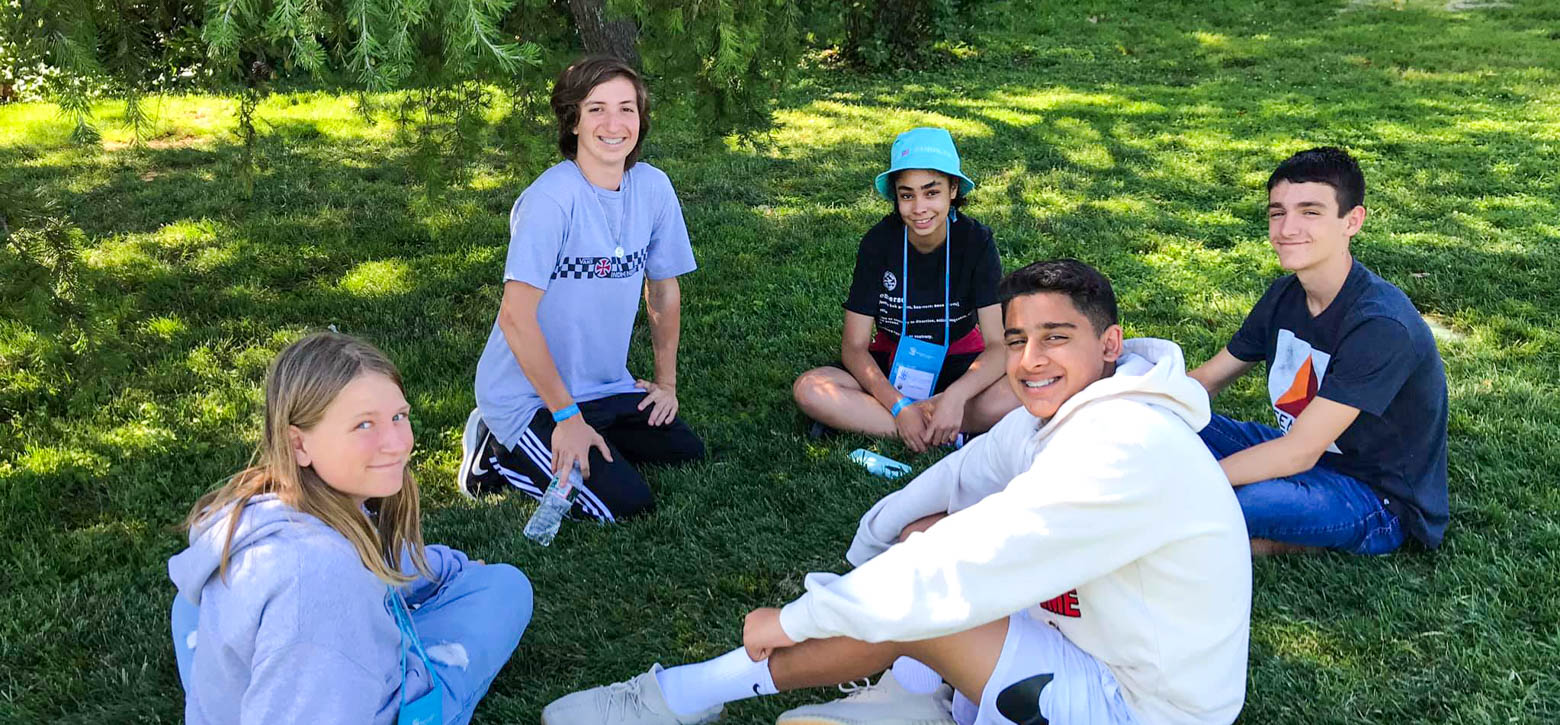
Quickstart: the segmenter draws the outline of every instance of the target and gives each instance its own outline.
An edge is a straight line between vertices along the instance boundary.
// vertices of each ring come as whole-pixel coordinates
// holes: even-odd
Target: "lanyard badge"
[[[947,353],[950,324],[949,279],[950,275],[951,217],[945,224],[944,309],[943,314],[944,332],[942,345],[915,339],[909,334],[908,323],[909,295],[910,289],[908,271],[908,227],[905,231],[902,260],[902,277],[901,326],[899,340],[889,377],[891,384],[903,395],[913,400],[922,400],[931,397]]]
[[[399,594],[392,590],[387,593],[387,605],[391,609],[401,636],[400,650],[401,658],[401,704],[397,721],[397,725],[443,725],[443,697],[444,689],[417,635],[404,600]],[[416,653],[422,660],[432,685],[428,692],[409,703],[406,699],[407,653],[409,649]]]

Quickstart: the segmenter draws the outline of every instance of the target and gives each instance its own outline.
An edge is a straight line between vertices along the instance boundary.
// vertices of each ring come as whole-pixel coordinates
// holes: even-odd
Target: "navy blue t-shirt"
[[[1438,546],[1448,522],[1447,445],[1448,396],[1443,364],[1430,329],[1404,293],[1356,261],[1338,295],[1320,315],[1310,316],[1304,290],[1293,274],[1275,281],[1252,310],[1226,349],[1243,362],[1267,362],[1269,396],[1280,428],[1285,431],[1316,396],[1359,409],[1361,413],[1320,459],[1320,464],[1367,484],[1381,496],[1409,534],[1429,548]]]

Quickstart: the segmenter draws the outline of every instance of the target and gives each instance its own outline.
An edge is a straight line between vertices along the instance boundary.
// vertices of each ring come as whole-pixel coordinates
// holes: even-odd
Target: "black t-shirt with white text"
[[[910,334],[916,339],[943,345],[945,251],[941,245],[930,253],[920,253],[912,244],[908,249],[908,285],[901,279],[904,275],[905,226],[899,215],[891,213],[865,234],[860,242],[851,287],[843,306],[847,310],[874,318],[876,326],[872,350],[891,351],[897,345],[901,326],[901,309],[907,285],[910,299],[908,320]],[[977,327],[977,310],[997,303],[997,287],[1001,274],[1001,263],[990,228],[963,214],[951,223],[946,268],[949,272],[948,289],[949,354],[973,354],[984,350],[984,342]]]
[[[1448,396],[1444,368],[1431,330],[1403,292],[1356,261],[1338,295],[1321,314],[1311,317],[1301,283],[1293,274],[1271,284],[1226,348],[1240,361],[1268,363],[1268,394],[1280,428],[1286,432],[1310,401],[1317,396],[1361,410],[1358,416],[1321,458],[1320,464],[1367,484],[1381,496],[1407,532],[1430,549],[1438,546],[1448,522],[1447,453]]]

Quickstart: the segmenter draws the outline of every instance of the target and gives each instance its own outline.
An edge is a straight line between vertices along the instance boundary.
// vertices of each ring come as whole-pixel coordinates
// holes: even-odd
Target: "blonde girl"
[[[520,639],[532,613],[532,588],[523,574],[508,564],[483,565],[448,547],[422,543],[418,489],[408,466],[414,440],[400,374],[383,352],[348,335],[322,331],[288,346],[271,364],[265,384],[264,431],[251,465],[197,502],[189,515],[189,548],[169,560],[169,574],[179,590],[173,609],[173,634],[186,696],[187,723],[353,722],[433,725],[465,722]]]

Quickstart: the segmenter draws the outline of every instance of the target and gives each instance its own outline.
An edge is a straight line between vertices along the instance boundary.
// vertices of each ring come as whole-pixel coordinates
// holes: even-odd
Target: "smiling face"
[[[1267,209],[1270,242],[1284,270],[1299,273],[1311,270],[1349,254],[1349,242],[1362,226],[1367,210],[1362,206],[1356,206],[1340,216],[1336,189],[1329,184],[1317,182],[1295,183],[1280,180],[1269,192],[1270,201]]]
[[[299,467],[312,467],[319,478],[336,491],[352,497],[360,504],[366,499],[390,496],[401,490],[413,442],[413,435],[409,422],[409,406],[399,386],[390,378],[377,372],[367,372],[357,376],[339,392],[326,409],[318,423],[306,430],[290,425],[289,432],[295,461]]]
[[[579,105],[579,119],[572,131],[577,137],[576,162],[598,168],[614,168],[620,171],[625,167],[627,158],[635,147],[641,130],[640,115],[635,86],[629,79],[619,76],[596,85]]]
[[[1011,387],[1026,410],[1037,417],[1049,420],[1066,401],[1092,383],[1111,374],[1114,362],[1121,356],[1123,332],[1119,325],[1111,325],[1101,333],[1096,333],[1093,324],[1074,304],[1069,296],[1060,292],[1039,292],[1015,297],[1008,301],[1005,313],[1006,372]]]
[[[950,178],[941,172],[919,169],[910,169],[899,173],[894,181],[894,191],[898,213],[912,238],[927,243],[942,243],[946,234],[946,224],[952,200],[957,192],[956,187],[950,186]]]

